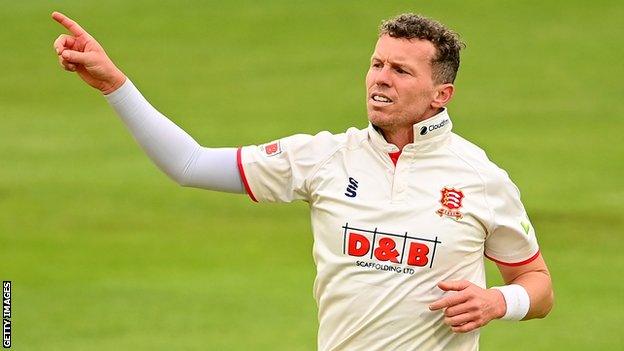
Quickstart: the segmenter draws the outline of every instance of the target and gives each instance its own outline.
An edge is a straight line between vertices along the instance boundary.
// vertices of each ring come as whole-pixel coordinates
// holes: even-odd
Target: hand
[[[88,84],[105,94],[109,94],[121,86],[125,81],[126,77],[114,64],[109,58],[100,44],[79,25],[74,21],[59,12],[52,12],[52,18],[58,22],[71,32],[71,35],[61,34],[55,41],[53,46],[59,58],[59,62],[64,69],[68,71],[75,72]]]
[[[501,292],[495,289],[484,289],[466,280],[460,281],[444,281],[439,283],[438,287],[445,291],[456,291],[456,293],[449,294],[433,303],[429,307],[432,311],[443,309],[445,317],[444,322],[451,327],[452,331],[458,333],[464,333],[469,332],[485,325],[493,319],[501,318],[506,313],[506,304],[503,296]]]

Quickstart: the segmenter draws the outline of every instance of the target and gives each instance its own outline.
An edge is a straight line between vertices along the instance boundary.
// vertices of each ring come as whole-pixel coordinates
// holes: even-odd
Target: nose
[[[392,83],[391,78],[391,74],[390,69],[391,69],[388,65],[384,65],[382,68],[375,71],[373,77],[373,82],[378,86],[391,86]]]

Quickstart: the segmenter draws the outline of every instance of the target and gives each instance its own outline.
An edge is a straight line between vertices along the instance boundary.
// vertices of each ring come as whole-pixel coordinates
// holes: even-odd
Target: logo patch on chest
[[[360,228],[351,226],[347,222],[343,227],[343,254],[359,258],[355,265],[360,267],[406,274],[414,274],[417,268],[432,268],[437,248],[441,243],[437,236],[423,235],[414,236],[407,232],[401,233],[384,232],[374,228]]]
[[[463,214],[459,210],[462,206],[462,202],[464,195],[462,191],[454,188],[444,187],[441,191],[441,198],[440,202],[443,208],[438,209],[436,212],[440,217],[445,216],[458,220],[462,218]]]
[[[357,192],[358,185],[358,181],[351,177],[349,177],[349,182],[347,186],[346,191],[344,194],[345,196],[353,198],[354,197],[357,195],[356,190]]]

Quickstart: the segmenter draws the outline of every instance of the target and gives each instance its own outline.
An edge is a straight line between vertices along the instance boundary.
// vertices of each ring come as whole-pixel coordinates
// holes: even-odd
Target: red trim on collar
[[[245,189],[250,198],[255,202],[258,202],[251,190],[246,177],[245,175],[244,168],[242,164],[242,159],[241,155],[242,151],[242,147],[239,147],[237,151],[237,164],[240,176],[243,183]]]
[[[392,153],[390,153],[388,154],[392,161],[395,167],[401,154],[401,150],[399,151]]]

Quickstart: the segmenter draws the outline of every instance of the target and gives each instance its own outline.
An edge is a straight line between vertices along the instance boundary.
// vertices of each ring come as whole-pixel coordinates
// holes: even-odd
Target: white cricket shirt
[[[309,202],[314,240],[313,255],[317,268],[314,291],[319,317],[318,350],[478,350],[479,331],[455,335],[443,321],[443,311],[429,311],[428,305],[445,295],[436,285],[439,281],[466,279],[485,288],[484,255],[499,263],[514,265],[526,264],[538,256],[539,250],[535,234],[520,199],[518,190],[505,172],[492,163],[481,149],[452,132],[452,122],[445,110],[431,118],[414,125],[414,143],[406,145],[399,155],[397,147],[388,143],[373,126],[360,130],[352,128],[341,134],[294,135],[260,146],[246,146],[238,150],[239,170],[249,196],[255,201],[284,202],[300,199]]]

